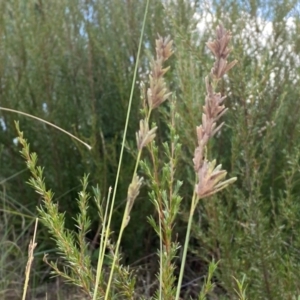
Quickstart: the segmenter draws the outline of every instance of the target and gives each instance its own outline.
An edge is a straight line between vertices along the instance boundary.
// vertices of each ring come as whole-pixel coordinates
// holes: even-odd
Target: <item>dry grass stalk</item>
[[[168,92],[164,78],[165,73],[169,70],[169,67],[163,68],[163,64],[173,53],[172,47],[173,41],[168,37],[164,38],[160,36],[156,40],[156,59],[152,61],[151,66],[151,72],[149,76],[149,87],[147,91],[147,105],[144,100],[144,109],[147,114],[145,119],[140,120],[139,130],[136,134],[136,138],[137,146],[139,152],[136,167],[137,168],[142,149],[154,140],[156,133],[157,128],[156,126],[151,129],[149,127],[149,121],[152,110],[159,106],[168,99],[172,92]],[[131,197],[132,191],[137,195],[141,186],[143,178],[136,177],[136,169],[133,176],[132,182],[129,187],[128,192],[127,201],[130,209],[126,212],[129,214],[134,202],[136,197]]]
[[[167,72],[169,68],[163,68],[163,64],[172,54],[172,40],[168,37],[164,38],[160,37],[156,41],[156,58],[151,65],[151,72],[149,78],[150,86],[147,91],[147,105],[146,103],[146,99],[144,99],[144,106],[145,118],[140,121],[140,126],[139,130],[136,134],[136,137],[138,152],[135,169],[133,173],[133,177],[128,189],[126,206],[117,242],[110,274],[107,286],[107,291],[105,295],[105,300],[107,300],[109,296],[109,289],[111,285],[114,269],[119,252],[119,248],[124,229],[128,225],[130,218],[130,213],[135,200],[139,193],[143,180],[144,179],[137,176],[137,169],[140,162],[140,159],[143,148],[153,141],[157,127],[150,129],[149,122],[152,110],[156,108],[164,102],[171,94],[168,90],[163,76]]]
[[[155,127],[150,130],[149,129],[149,125],[147,121],[145,120],[140,120],[140,128],[138,133],[136,133],[136,138],[138,150],[140,150],[151,142],[152,142],[155,137],[155,133],[157,129],[157,127]]]
[[[22,300],[25,300],[26,298],[26,297],[28,286],[30,276],[30,272],[32,264],[34,258],[33,254],[34,250],[36,247],[37,243],[35,243],[36,237],[37,228],[38,222],[38,218],[36,218],[35,226],[34,230],[34,234],[33,238],[30,242],[28,250],[28,259],[25,271],[25,279],[23,291],[23,295]]]
[[[198,176],[198,182],[196,185],[196,192],[198,199],[209,196],[224,188],[229,184],[236,180],[236,178],[232,178],[222,182],[228,172],[221,170],[221,165],[218,165],[215,169],[216,161],[209,162],[206,157],[206,146],[211,138],[221,129],[224,124],[223,122],[217,127],[217,122],[219,119],[227,110],[223,103],[226,97],[223,96],[215,91],[218,81],[238,62],[235,60],[229,63],[227,62],[227,58],[231,50],[228,48],[228,44],[231,38],[230,32],[225,30],[223,26],[219,24],[216,34],[217,37],[215,41],[206,43],[208,47],[212,52],[216,59],[213,68],[211,69],[210,76],[206,77],[206,93],[205,104],[203,108],[202,120],[202,124],[197,127],[197,135],[198,145],[195,151],[193,160],[194,164],[194,169]]]
[[[151,73],[149,77],[150,81],[150,86],[147,91],[147,97],[148,103],[150,110],[154,109],[164,102],[171,94],[171,92],[167,92],[166,84],[163,77],[165,73],[169,70],[169,67],[163,69],[163,64],[173,53],[172,46],[173,42],[170,37],[164,38],[160,37],[156,41],[156,60],[152,62],[152,66]]]
[[[139,194],[141,186],[143,181],[143,177],[140,178],[140,177],[135,174],[130,185],[129,186],[127,194],[127,213],[126,211],[127,217],[127,221],[125,226],[127,226],[130,219],[130,213],[131,211],[135,200]]]
[[[172,93],[168,91],[164,78],[165,73],[169,70],[169,67],[163,69],[163,64],[173,53],[172,47],[173,41],[168,37],[164,38],[159,36],[156,42],[156,59],[152,61],[151,66],[151,72],[149,76],[149,87],[147,90],[147,101],[148,107],[146,107],[146,103],[144,101],[144,109],[149,112],[144,120],[140,120],[140,126],[139,131],[136,135],[137,145],[139,151],[153,141],[157,127],[155,127],[150,130],[149,127],[149,120],[151,113],[151,111],[161,105]]]
[[[206,147],[209,141],[222,127],[224,123],[217,126],[217,122],[222,115],[227,111],[223,103],[225,98],[215,91],[219,80],[235,65],[237,60],[227,64],[227,58],[230,52],[228,45],[231,38],[230,32],[226,31],[222,25],[217,27],[216,40],[212,42],[208,42],[207,45],[214,55],[216,60],[209,76],[205,78],[206,86],[206,91],[205,104],[203,108],[202,119],[202,124],[196,128],[197,134],[198,145],[195,150],[193,161],[195,171],[197,175],[197,182],[195,186],[194,194],[192,200],[186,236],[183,252],[182,261],[178,282],[176,296],[175,300],[179,300],[180,293],[190,235],[193,216],[199,199],[210,196],[224,188],[237,179],[233,178],[223,181],[226,176],[227,172],[221,169],[221,164],[216,167],[216,160],[208,161],[206,153]]]
[[[230,32],[225,30],[225,29],[222,24],[220,24],[217,29],[216,33],[217,39],[212,42],[207,42],[206,44],[215,56],[216,60],[213,67],[211,71],[211,77],[218,80],[222,78],[237,62],[236,60],[233,61],[228,64],[227,59],[231,51],[228,47],[228,45],[232,37]]]

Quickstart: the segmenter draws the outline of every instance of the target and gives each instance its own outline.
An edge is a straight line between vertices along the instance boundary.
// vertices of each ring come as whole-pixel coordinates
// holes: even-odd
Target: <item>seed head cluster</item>
[[[209,162],[206,158],[206,147],[209,141],[222,127],[224,122],[217,126],[217,122],[221,116],[227,111],[223,103],[226,97],[222,97],[220,93],[214,92],[218,82],[237,62],[235,60],[229,63],[226,61],[231,50],[228,47],[231,37],[230,32],[225,30],[224,25],[219,25],[216,32],[216,40],[207,43],[208,48],[211,50],[215,57],[215,61],[209,76],[205,78],[206,90],[205,104],[203,108],[202,119],[202,124],[196,128],[198,146],[196,147],[193,160],[194,164],[194,169],[198,176],[198,182],[196,185],[196,193],[199,198],[203,198],[213,194],[224,188],[230,183],[237,179],[233,178],[226,181],[222,181],[225,177],[227,173],[225,170],[221,170],[221,165],[215,167],[216,163],[215,161]]]

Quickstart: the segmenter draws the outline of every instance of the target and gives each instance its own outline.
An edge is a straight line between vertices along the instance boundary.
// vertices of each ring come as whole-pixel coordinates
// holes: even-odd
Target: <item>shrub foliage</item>
[[[207,6],[200,1],[150,1],[139,62],[138,77],[135,86],[127,138],[128,148],[124,154],[111,227],[111,240],[117,241],[126,201],[127,193],[135,166],[135,152],[131,151],[144,107],[140,100],[140,81],[147,82],[158,32],[162,37],[170,35],[174,46],[174,54],[168,62],[170,68],[164,77],[173,100],[152,112],[151,121],[158,127],[154,147],[143,159],[140,175],[148,175],[151,158],[164,170],[166,156],[171,162],[176,156],[176,171],[172,180],[176,191],[174,198],[181,203],[180,214],[169,229],[172,234],[164,237],[172,240],[172,256],[181,255],[177,242],[183,245],[194,186],[193,156],[197,144],[195,128],[201,122],[206,91],[204,77],[210,73],[213,62],[205,42],[213,39],[217,25],[221,22],[232,34],[231,56],[239,62],[218,84],[217,91],[226,96],[226,123],[207,147],[207,159],[220,161],[231,177],[237,177],[237,181],[225,190],[199,202],[195,210],[185,273],[183,280],[182,297],[196,297],[204,284],[203,275],[207,273],[209,261],[218,261],[217,268],[213,264],[206,282],[215,285],[213,292],[221,299],[246,299],[242,290],[245,286],[248,299],[296,299],[300,294],[299,228],[300,224],[299,184],[300,152],[300,60],[300,18],[298,0],[270,1],[213,1]],[[83,244],[89,240],[90,253],[81,253],[90,265],[96,264],[99,234],[101,227],[97,201],[92,201],[83,208],[78,206],[81,197],[86,200],[95,190],[99,201],[105,198],[115,180],[140,36],[145,8],[145,1],[93,0],[28,1],[8,0],[0,2],[0,112],[1,211],[4,221],[0,230],[2,249],[0,275],[1,289],[6,289],[21,270],[9,262],[19,258],[23,270],[26,264],[26,254],[18,258],[18,251],[25,253],[34,220],[42,201],[26,183],[29,176],[20,153],[14,121],[18,118],[21,128],[44,169],[44,184],[56,192],[48,196],[58,204],[56,208],[64,216],[66,229],[80,223],[80,211],[87,209],[89,217],[84,220],[90,229],[79,241]],[[130,214],[131,221],[124,232],[116,265],[119,282],[128,282],[127,288],[119,289],[123,295],[133,295],[133,281],[131,271],[123,269],[122,264],[131,264],[141,274],[154,282],[157,271],[157,249],[162,250],[157,233],[161,235],[156,201],[158,195],[149,178],[141,189]],[[32,119],[5,111],[1,108],[12,108],[44,119],[70,132],[92,146],[91,152],[81,144],[51,127]],[[42,253],[47,249],[56,259],[56,247],[47,230],[40,225],[38,232],[36,253]],[[48,276],[41,255],[36,254],[33,276],[39,285]],[[180,258],[170,261],[160,261],[176,271],[169,276],[174,283],[179,273]],[[144,288],[139,279],[135,286],[145,297],[155,294],[155,288]],[[79,183],[84,173],[89,173],[89,187],[86,177]],[[175,149],[172,155],[167,151],[173,145]],[[153,215],[149,225],[146,218]],[[77,195],[84,186],[84,194]],[[176,119],[176,130],[172,126]]]

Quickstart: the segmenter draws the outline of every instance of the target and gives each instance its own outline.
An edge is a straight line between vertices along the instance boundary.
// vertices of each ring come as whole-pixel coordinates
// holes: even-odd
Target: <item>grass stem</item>
[[[107,226],[110,227],[112,213],[114,205],[116,194],[117,187],[119,178],[122,161],[124,151],[127,132],[132,104],[133,94],[136,82],[136,79],[139,61],[141,51],[142,43],[145,27],[148,10],[149,4],[149,0],[147,0],[146,5],[143,22],[141,32],[137,56],[134,73],[132,83],[131,90],[128,107],[124,131],[122,144],[120,154],[118,166],[113,193],[112,200],[111,211],[109,215],[109,218]],[[127,202],[119,234],[118,240],[116,246],[115,253],[108,282],[105,296],[105,300],[107,300],[109,296],[111,285],[113,275],[117,257],[118,257],[119,248],[126,222],[125,218],[127,213],[128,207],[128,202]]]
[[[187,251],[189,243],[191,228],[192,222],[196,204],[197,202],[197,196],[195,190],[193,196],[191,203],[189,218],[188,223],[183,251],[182,259],[181,262],[180,273],[179,275],[177,287],[175,300],[179,300],[181,288],[183,277],[185,266],[187,254]]]

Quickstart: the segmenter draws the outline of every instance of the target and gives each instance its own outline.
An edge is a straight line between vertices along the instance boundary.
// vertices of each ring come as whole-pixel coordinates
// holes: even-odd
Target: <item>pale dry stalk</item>
[[[206,147],[209,141],[222,127],[224,123],[217,126],[217,122],[221,116],[227,111],[223,103],[226,97],[223,96],[215,91],[218,81],[238,62],[235,60],[229,63],[227,62],[227,58],[231,50],[228,48],[228,44],[231,38],[230,32],[224,29],[223,25],[219,25],[216,34],[216,40],[207,43],[208,48],[212,51],[216,59],[209,76],[207,76],[205,80],[206,84],[206,91],[205,104],[203,108],[202,119],[202,124],[196,128],[198,145],[195,150],[193,161],[195,171],[198,177],[198,182],[196,185],[196,193],[198,199],[209,196],[224,188],[229,184],[236,180],[235,177],[225,181],[221,181],[225,178],[227,171],[221,169],[221,165],[216,166],[216,161],[209,162],[206,157]]]
[[[169,67],[164,68],[163,64],[173,53],[172,46],[173,42],[170,37],[164,38],[160,36],[156,40],[156,59],[151,62],[151,71],[149,77],[149,87],[147,90],[147,107],[144,108],[147,113],[146,117],[140,121],[139,131],[136,134],[136,139],[138,151],[138,158],[136,164],[136,170],[138,165],[142,149],[154,140],[156,133],[157,127],[149,128],[149,121],[152,110],[161,105],[172,93],[168,91],[164,77],[165,73],[169,70]],[[133,178],[128,190],[127,202],[128,208],[127,212],[129,221],[129,216],[134,202],[139,192],[143,179],[138,177],[135,170]],[[144,100],[145,106],[146,104]]]
[[[149,109],[151,110],[157,107],[163,103],[171,94],[171,92],[168,92],[165,81],[163,77],[165,73],[169,70],[169,67],[163,69],[163,63],[173,54],[172,47],[173,42],[170,37],[164,38],[160,37],[156,41],[156,59],[152,63],[151,73],[149,77],[149,81],[150,86],[147,91],[147,97]]]

